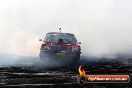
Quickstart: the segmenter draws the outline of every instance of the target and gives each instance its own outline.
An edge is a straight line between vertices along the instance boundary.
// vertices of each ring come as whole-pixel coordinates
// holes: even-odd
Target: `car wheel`
[[[47,61],[48,60],[44,52],[41,51],[39,55],[40,59],[40,64],[45,64]]]
[[[73,59],[73,63],[74,65],[78,65],[80,60],[80,54],[77,54]]]

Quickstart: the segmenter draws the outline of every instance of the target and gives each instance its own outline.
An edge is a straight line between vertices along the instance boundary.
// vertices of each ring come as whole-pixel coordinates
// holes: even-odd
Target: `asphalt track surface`
[[[6,66],[0,67],[0,87],[3,88],[42,88],[81,88],[132,88],[132,80],[128,83],[116,84],[109,83],[105,84],[106,83],[98,84],[99,83],[81,85],[77,83],[77,80],[78,68],[81,64],[85,70],[87,74],[128,74],[132,78],[132,58],[126,58],[110,59],[102,58],[98,60],[92,60],[84,58],[82,60],[81,58],[80,64],[76,66],[70,66],[52,67],[45,67],[37,65],[29,66],[20,65],[12,66]]]

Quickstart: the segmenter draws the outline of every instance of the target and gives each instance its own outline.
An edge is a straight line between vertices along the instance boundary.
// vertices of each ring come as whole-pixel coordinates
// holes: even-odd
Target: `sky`
[[[132,7],[131,5],[132,1],[130,0],[0,0],[0,53],[14,54],[18,55],[27,56],[38,56],[39,52],[40,45],[41,43],[37,40],[40,38],[44,38],[45,34],[48,32],[57,32],[60,27],[62,28],[62,32],[67,32],[74,33],[78,40],[78,41],[82,43],[81,45],[82,49],[82,55],[100,57],[109,57],[114,56],[117,54],[124,54],[131,55],[132,49],[132,24],[131,26],[132,20]]]

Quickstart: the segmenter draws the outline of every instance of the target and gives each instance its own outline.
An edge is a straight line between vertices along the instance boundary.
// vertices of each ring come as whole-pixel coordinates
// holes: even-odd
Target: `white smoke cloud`
[[[0,1],[0,14],[1,12],[0,19],[0,52],[13,53],[21,55],[33,55],[37,56],[39,52],[40,42],[39,44],[38,39],[42,37],[43,38],[46,33],[52,31],[58,31],[58,27],[62,27],[62,31],[74,33],[77,37],[82,43],[82,53],[83,55],[92,56],[102,57],[103,56],[112,56],[116,54],[131,54],[132,48],[132,38],[131,40],[132,27],[131,22],[132,24],[132,7],[130,3],[132,3],[132,1],[130,0],[75,0],[2,0],[4,1]]]

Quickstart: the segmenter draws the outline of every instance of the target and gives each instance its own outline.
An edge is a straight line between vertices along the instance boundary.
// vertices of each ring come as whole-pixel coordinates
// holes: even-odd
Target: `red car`
[[[40,57],[40,61],[44,64],[44,62],[48,64],[54,63],[55,64],[63,64],[61,65],[68,64],[78,64],[80,59],[81,49],[80,44],[82,43],[78,43],[74,35],[75,34],[68,33],[54,32],[50,32],[49,34],[48,32],[43,40],[42,39],[39,41],[42,41],[42,44],[41,45],[39,57]]]

